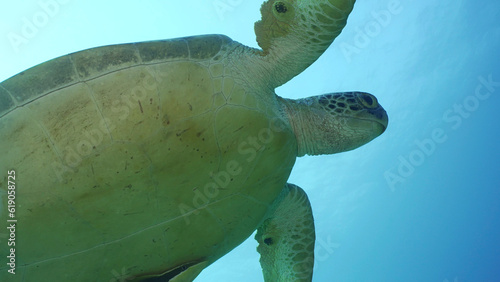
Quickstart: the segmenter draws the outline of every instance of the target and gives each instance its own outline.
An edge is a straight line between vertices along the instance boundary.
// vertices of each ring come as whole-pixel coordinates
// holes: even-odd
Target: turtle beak
[[[355,117],[360,119],[367,120],[375,122],[380,127],[380,131],[379,135],[383,133],[387,129],[388,123],[388,117],[387,113],[383,107],[379,103],[376,97],[368,93],[362,92],[354,92],[358,100],[359,105],[363,106],[364,110],[361,111],[356,114]]]
[[[385,110],[380,106],[375,109],[367,111],[369,115],[370,115],[375,118],[371,119],[376,122],[380,127],[381,128],[380,133],[381,135],[387,129],[388,123],[388,116]]]

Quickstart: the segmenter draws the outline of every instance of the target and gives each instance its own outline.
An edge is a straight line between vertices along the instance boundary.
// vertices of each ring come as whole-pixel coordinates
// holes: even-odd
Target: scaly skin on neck
[[[316,118],[312,115],[314,115],[314,111],[310,111],[308,103],[309,104],[307,100],[297,100],[285,99],[280,97],[279,99],[286,114],[291,127],[295,134],[297,142],[298,149],[297,156],[301,157],[307,154],[312,155],[318,154],[314,152],[318,151],[314,147],[314,142],[308,141],[309,137],[314,135],[312,131],[316,131],[311,127],[307,126],[303,126],[309,123]]]

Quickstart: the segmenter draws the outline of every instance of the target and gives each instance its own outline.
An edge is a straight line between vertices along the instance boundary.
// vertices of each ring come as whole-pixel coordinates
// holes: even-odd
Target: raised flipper
[[[315,237],[314,222],[311,207],[306,193],[299,187],[292,184],[287,184],[279,196],[275,201],[262,225],[258,228],[255,238],[259,243],[257,249],[261,256],[260,261],[265,281],[274,282],[307,281],[311,281],[312,277],[314,262],[314,249]]]

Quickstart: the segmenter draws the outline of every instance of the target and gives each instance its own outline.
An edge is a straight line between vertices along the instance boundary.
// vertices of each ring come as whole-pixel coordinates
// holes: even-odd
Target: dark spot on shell
[[[337,107],[338,106],[342,108],[345,108],[346,106],[346,104],[344,103],[337,103]]]
[[[138,100],[139,108],[140,108],[140,112],[143,113],[143,110],[142,105],[140,101],[141,100]]]
[[[170,124],[170,121],[168,115],[165,114],[162,119],[163,121],[163,125],[165,126]]]

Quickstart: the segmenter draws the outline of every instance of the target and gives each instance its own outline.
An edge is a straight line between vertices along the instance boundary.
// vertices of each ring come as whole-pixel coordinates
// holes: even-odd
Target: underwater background
[[[375,140],[356,150],[335,155],[299,158],[288,181],[298,185],[308,193],[314,213],[317,239],[314,281],[500,281],[500,19],[500,1],[449,0],[435,1],[384,0],[368,1],[358,0],[343,32],[319,60],[297,77],[275,91],[278,95],[289,98],[299,98],[331,92],[358,90],[373,93],[389,114],[388,130]],[[254,22],[260,19],[260,1],[227,0],[145,1],[114,1],[31,0],[27,1],[2,1],[0,5],[0,81],[37,64],[65,54],[97,46],[214,33],[225,34],[246,45],[257,47],[253,27]],[[256,249],[257,244],[252,235],[247,241],[203,271],[196,281],[263,281]]]

